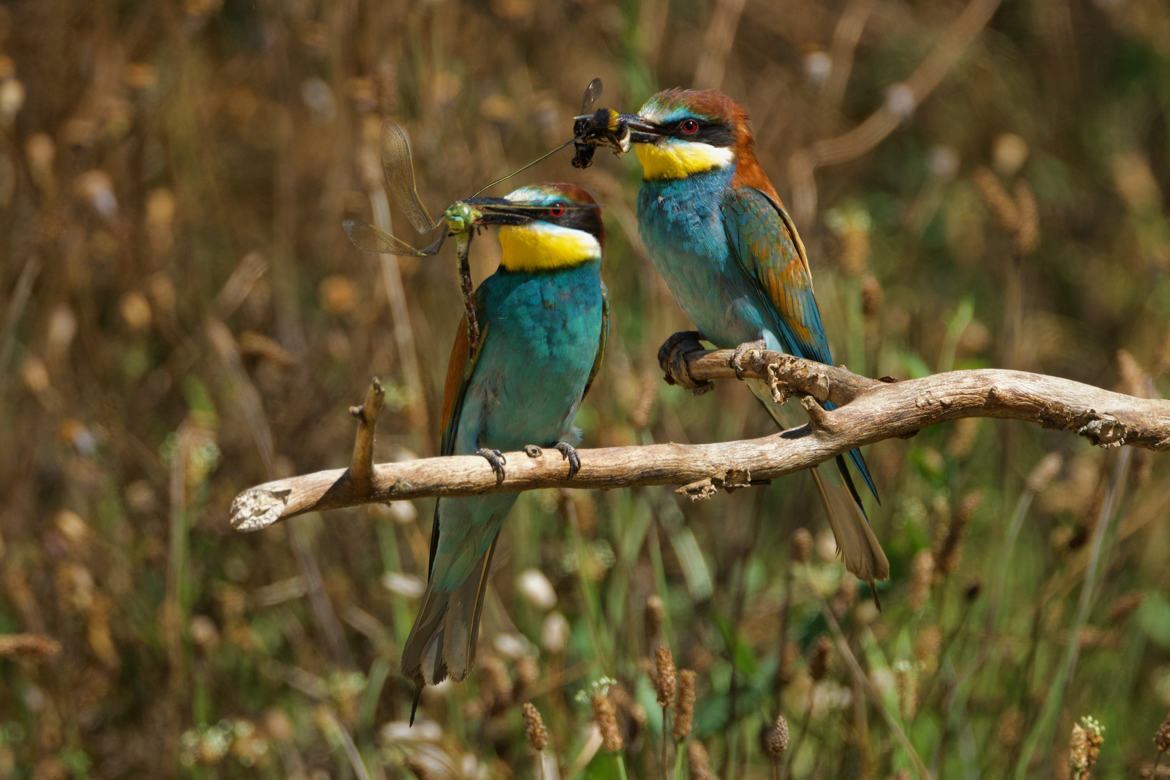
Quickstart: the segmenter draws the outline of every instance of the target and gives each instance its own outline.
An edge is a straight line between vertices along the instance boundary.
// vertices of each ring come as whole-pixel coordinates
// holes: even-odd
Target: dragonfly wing
[[[419,257],[427,256],[436,253],[443,237],[433,244],[421,251],[389,233],[375,226],[353,220],[345,220],[342,226],[350,241],[360,250],[372,252]]]
[[[381,141],[381,149],[383,172],[388,195],[403,211],[417,232],[428,233],[438,225],[427,212],[419,198],[408,139],[404,130],[394,122],[386,121],[383,126]]]

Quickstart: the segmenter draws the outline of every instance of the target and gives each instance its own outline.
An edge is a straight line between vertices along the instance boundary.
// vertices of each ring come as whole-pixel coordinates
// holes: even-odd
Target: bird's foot
[[[568,460],[569,466],[568,477],[572,479],[580,469],[581,464],[576,449],[571,445],[563,441],[558,441],[554,446],[562,455],[563,460]]]
[[[528,457],[533,458],[538,458],[542,456],[543,452],[542,448],[533,444],[527,444],[529,445],[524,445],[523,450]]]
[[[758,339],[753,341],[741,343],[735,348],[729,363],[735,372],[737,379],[743,381],[745,368],[743,364],[743,361],[747,354],[754,351],[760,351],[767,348],[767,342],[763,339]]]
[[[503,482],[505,478],[505,471],[506,459],[499,450],[486,448],[479,448],[474,454],[485,458],[488,462],[496,476],[496,483],[499,484]]]
[[[699,341],[702,337],[698,331],[686,331],[673,334],[663,343],[658,352],[658,359],[667,383],[689,389],[696,395],[710,391],[714,386],[709,380],[695,380],[690,374],[686,358],[692,353],[704,351]]]

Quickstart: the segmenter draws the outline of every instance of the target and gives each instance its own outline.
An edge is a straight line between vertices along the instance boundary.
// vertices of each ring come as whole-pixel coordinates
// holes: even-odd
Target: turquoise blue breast
[[[457,453],[472,452],[480,446],[512,451],[527,444],[550,445],[565,436],[579,405],[599,347],[602,323],[601,262],[597,260],[568,269],[543,272],[511,272],[502,268],[483,282],[481,326],[486,326],[485,343],[471,379],[460,418],[455,448]]]
[[[719,169],[685,178],[643,182],[638,194],[637,213],[640,233],[652,262],[669,287],[676,301],[701,333],[720,347],[730,347],[771,334],[767,304],[763,301],[757,286],[746,274],[731,252],[720,208],[720,201],[733,176],[732,169]]]

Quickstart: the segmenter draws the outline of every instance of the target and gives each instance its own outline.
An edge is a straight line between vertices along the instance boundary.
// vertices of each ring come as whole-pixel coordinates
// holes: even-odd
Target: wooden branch
[[[356,491],[369,491],[373,465],[373,442],[377,419],[384,402],[385,393],[379,379],[375,377],[371,381],[363,405],[351,407],[348,412],[358,421],[358,426],[348,475]]]
[[[913,380],[873,380],[846,370],[776,352],[752,350],[741,358],[742,377],[767,380],[778,399],[794,393],[839,405],[831,412],[811,403],[805,406],[813,416],[809,424],[758,439],[694,445],[673,443],[578,450],[581,469],[572,479],[559,452],[548,450],[534,458],[521,451],[506,453],[506,478],[500,483],[486,460],[478,456],[453,456],[374,465],[368,481],[352,477],[353,469],[323,471],[265,483],[245,490],[232,502],[231,523],[236,530],[254,531],[300,513],[378,502],[434,496],[463,496],[554,487],[607,489],[647,485],[676,485],[683,494],[700,499],[720,490],[746,486],[808,468],[854,448],[893,437],[907,437],[927,426],[964,417],[989,417],[1023,420],[1049,428],[1076,432],[1097,446],[1116,447],[1126,444],[1157,450],[1170,449],[1170,401],[1129,396],[1069,380],[1027,372],[992,369],[954,371]],[[731,350],[701,351],[686,343],[664,357],[669,379],[684,384],[736,377]],[[372,434],[373,419],[359,429],[354,463],[367,462],[369,450],[359,440]]]

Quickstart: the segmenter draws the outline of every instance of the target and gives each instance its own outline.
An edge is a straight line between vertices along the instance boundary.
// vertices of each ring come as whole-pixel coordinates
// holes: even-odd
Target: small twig
[[[348,472],[349,478],[356,489],[369,489],[373,468],[373,443],[377,420],[384,402],[385,392],[378,378],[373,377],[362,405],[350,407],[349,412],[358,422],[351,462]]]
[[[551,487],[602,489],[648,485],[688,485],[708,479],[713,487],[743,486],[747,474],[752,484],[803,470],[855,448],[889,438],[908,436],[927,426],[966,417],[989,417],[1030,421],[1047,428],[1076,432],[1098,446],[1112,448],[1127,444],[1155,450],[1170,450],[1170,400],[1137,398],[1052,376],[996,369],[954,371],[902,382],[884,382],[856,375],[847,370],[771,351],[744,356],[744,378],[767,379],[772,376],[790,391],[837,404],[829,426],[803,426],[759,439],[692,445],[674,443],[578,450],[581,468],[571,479],[558,452],[534,458],[506,452],[509,467],[502,483],[481,456],[454,456],[373,465],[368,486],[357,486],[344,470],[323,471],[270,482],[243,491],[232,504],[231,523],[238,530],[256,530],[300,513],[362,504],[434,496],[463,496]],[[685,370],[696,381],[733,377],[731,350],[688,353]]]

